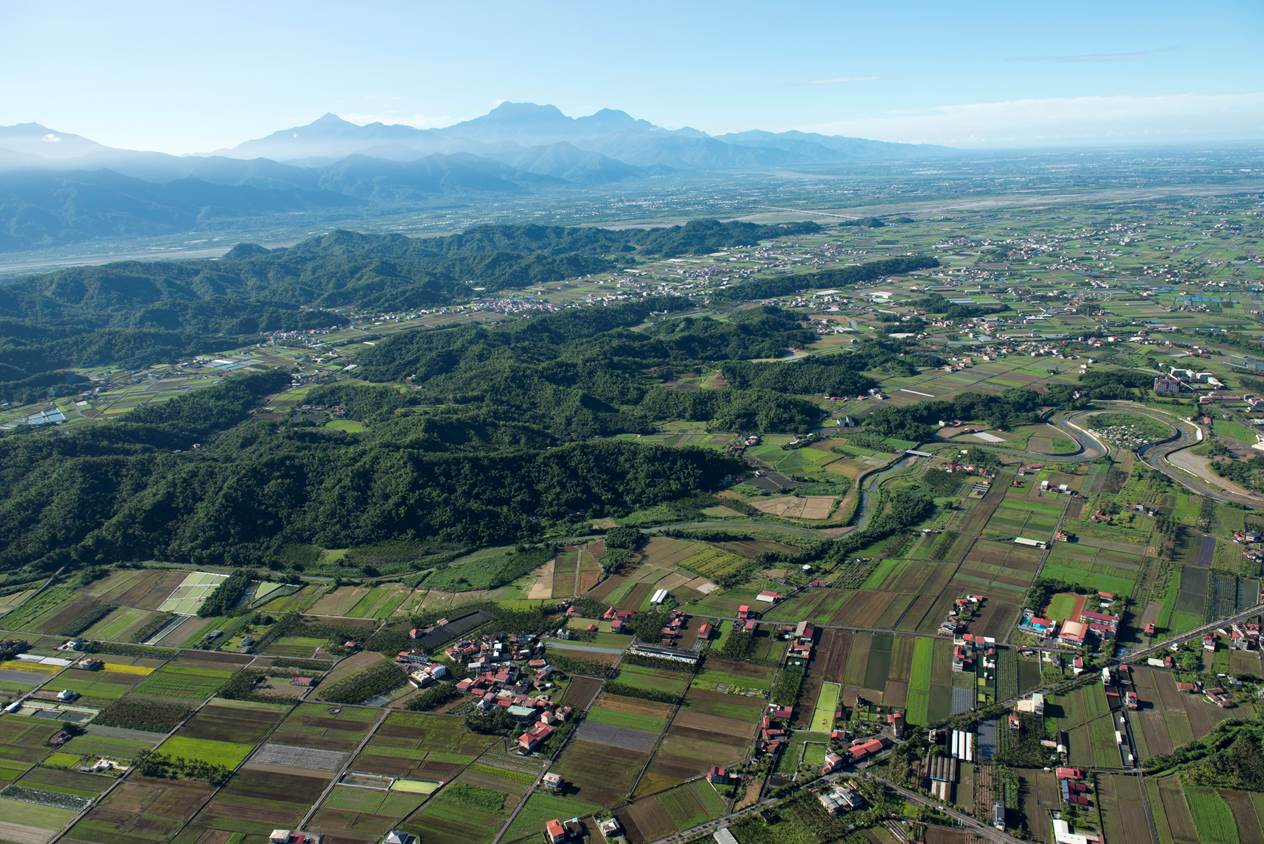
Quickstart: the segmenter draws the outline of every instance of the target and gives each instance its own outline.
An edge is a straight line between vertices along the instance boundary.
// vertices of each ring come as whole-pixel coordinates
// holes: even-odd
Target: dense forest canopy
[[[358,352],[356,380],[319,385],[304,401],[368,427],[352,433],[323,426],[321,413],[255,414],[268,398],[290,383],[283,372],[230,377],[218,386],[141,408],[113,422],[62,430],[19,431],[0,438],[0,479],[13,493],[0,502],[0,572],[33,574],[57,568],[149,559],[211,564],[276,566],[288,546],[348,547],[403,539],[467,546],[534,540],[573,520],[610,516],[710,491],[744,471],[741,463],[711,450],[666,448],[623,436],[653,432],[665,420],[704,422],[712,430],[743,433],[811,431],[826,415],[812,398],[863,393],[878,383],[866,373],[907,374],[941,359],[889,338],[862,339],[840,352],[793,361],[789,355],[818,339],[801,315],[773,306],[742,307],[721,316],[701,314],[689,298],[654,297],[500,322],[400,332]],[[469,296],[472,277],[494,289],[613,266],[637,256],[706,251],[812,227],[703,222],[667,229],[628,232],[539,226],[482,226],[449,238],[424,240],[337,232],[281,251],[239,245],[220,261],[114,265],[55,273],[0,290],[0,378],[43,383],[66,377],[60,367],[107,360],[135,362],[213,348],[231,332],[246,335],[271,327],[339,324],[343,305],[385,307]],[[885,273],[909,266],[878,262]]]
[[[666,228],[621,230],[534,225],[483,225],[446,237],[422,238],[334,231],[286,248],[270,250],[251,244],[238,245],[219,260],[120,263],[67,269],[0,286],[0,398],[22,401],[73,390],[81,381],[67,369],[112,364],[132,368],[249,343],[262,333],[338,326],[348,322],[342,309],[376,312],[454,304],[488,293],[611,270],[638,258],[698,254],[769,238],[819,230],[813,223],[771,225],[703,220]]]
[[[0,439],[0,480],[13,492],[0,505],[0,571],[51,570],[57,567],[155,558],[213,564],[273,564],[285,543],[304,543],[340,547],[393,539],[426,539],[476,545],[530,538],[561,520],[617,514],[713,488],[740,466],[713,452],[610,441],[576,442],[553,448],[521,447],[432,450],[392,436],[359,439],[328,430],[248,419],[252,406],[285,383],[285,375],[268,373],[229,379],[225,384],[133,412],[126,420],[77,430],[39,432]]]
[[[369,425],[355,435],[322,427],[302,413],[278,422],[254,417],[253,411],[289,381],[279,372],[232,377],[219,386],[139,409],[113,422],[75,429],[16,432],[0,439],[0,481],[15,492],[0,504],[0,568],[8,570],[155,558],[202,563],[273,564],[287,543],[339,547],[397,539],[420,539],[472,545],[530,539],[569,519],[613,515],[710,490],[743,468],[713,451],[668,449],[612,436],[648,432],[666,420],[702,421],[715,431],[810,431],[825,414],[807,397],[862,391],[874,383],[862,370],[909,367],[907,348],[892,340],[860,341],[849,351],[797,361],[766,362],[815,339],[798,315],[775,307],[746,308],[725,319],[695,315],[688,299],[660,298],[495,323],[403,332],[364,350],[358,372],[365,381],[318,385],[305,401]],[[723,380],[707,390],[696,387],[697,376],[718,372]]]
[[[724,390],[690,390],[669,386],[681,372],[701,372],[754,358],[783,356],[791,348],[816,339],[796,314],[769,306],[742,311],[729,321],[679,314],[692,306],[682,298],[660,298],[622,305],[571,311],[493,326],[470,325],[447,331],[409,332],[385,340],[361,355],[359,374],[368,381],[406,383],[416,388],[407,398],[386,397],[389,406],[410,402],[457,410],[466,424],[481,418],[487,428],[531,420],[558,440],[652,430],[652,422],[668,420],[705,421],[715,429],[750,432],[807,430],[824,415],[817,406],[794,396],[825,393],[850,377],[839,373],[868,364],[867,357],[836,356],[829,378],[814,375],[822,367],[808,362],[753,364],[747,379]],[[792,373],[789,380],[777,379],[771,371],[780,368]]]

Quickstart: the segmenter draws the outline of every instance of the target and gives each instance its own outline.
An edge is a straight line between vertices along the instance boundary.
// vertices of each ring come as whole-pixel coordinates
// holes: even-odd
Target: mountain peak
[[[71,133],[60,132],[38,123],[30,122],[0,127],[0,146],[13,153],[45,159],[67,159],[107,151],[107,148],[93,141]]]
[[[334,127],[353,126],[355,125],[330,112],[325,114],[313,121],[309,125],[315,127]]]
[[[0,126],[0,131],[27,132],[53,133],[53,130],[41,124],[32,122],[14,124],[10,126]]]
[[[489,112],[485,117],[506,118],[543,117],[553,118],[565,117],[557,107],[550,104],[539,104],[527,102],[515,102],[507,101],[501,103]]]

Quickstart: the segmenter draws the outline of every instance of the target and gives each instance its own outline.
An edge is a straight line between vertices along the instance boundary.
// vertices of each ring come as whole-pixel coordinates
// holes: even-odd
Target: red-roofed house
[[[1083,644],[1087,631],[1087,627],[1083,622],[1073,621],[1068,621],[1064,623],[1061,633],[1059,635],[1059,640],[1065,644],[1076,646]]]
[[[534,752],[538,746],[549,738],[554,733],[554,728],[546,724],[538,723],[527,731],[520,735],[518,743],[520,752],[527,753]]]
[[[882,750],[883,746],[882,740],[877,738],[873,738],[866,740],[856,739],[850,747],[847,747],[853,762],[858,762]]]

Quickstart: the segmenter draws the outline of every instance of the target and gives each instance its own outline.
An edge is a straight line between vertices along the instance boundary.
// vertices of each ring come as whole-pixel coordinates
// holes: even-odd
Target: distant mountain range
[[[95,238],[172,234],[288,214],[372,214],[435,203],[599,185],[647,178],[720,171],[936,158],[956,154],[951,149],[797,132],[753,131],[715,136],[691,129],[668,130],[611,108],[573,119],[549,104],[504,103],[481,117],[436,130],[378,123],[357,125],[329,113],[307,125],[285,129],[208,156],[181,156],[112,148],[83,137],[31,123],[0,127],[0,252],[54,246]]]

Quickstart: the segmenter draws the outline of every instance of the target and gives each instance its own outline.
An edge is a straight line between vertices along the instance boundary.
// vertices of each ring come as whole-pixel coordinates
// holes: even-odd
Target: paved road
[[[976,834],[989,840],[1009,844],[1019,844],[1020,840],[979,821],[972,816],[949,807],[926,795],[902,787],[881,778],[877,778],[884,786],[910,801],[934,808],[942,814],[967,827]],[[1165,650],[1174,644],[1180,644],[1217,628],[1264,614],[1264,602],[1245,611],[1210,622],[1198,628],[1130,652],[1123,657],[1112,657],[1106,664],[1112,666],[1125,662],[1132,663]],[[739,811],[659,840],[654,844],[676,844],[701,834],[715,831],[755,812],[778,805],[796,795],[795,791],[786,796],[766,799]],[[1008,708],[1034,692],[1047,692],[1054,686],[1049,684],[999,702],[998,706]],[[804,784],[808,786],[856,776],[854,771],[835,774]],[[1140,773],[1139,769],[1128,769],[1114,773]]]
[[[981,822],[972,816],[951,807],[933,798],[883,780],[879,780],[890,790],[907,800],[933,809],[957,822],[982,838],[1003,844],[1023,844],[1022,840]]]
[[[1044,463],[1082,463],[1099,459],[1108,452],[1108,447],[1089,432],[1071,421],[1071,417],[1077,414],[1054,413],[1048,423],[1072,439],[1076,445],[1075,451],[1064,454],[1047,454],[1029,451],[1002,444],[992,444],[979,441],[969,441],[969,446],[980,446],[990,451],[1019,458],[1025,461]],[[937,441],[921,445],[918,449],[936,452],[949,449],[958,450],[967,442],[959,437],[949,441]]]
[[[621,655],[625,653],[626,648],[615,648],[580,644],[581,640],[574,641],[570,640],[549,640],[548,644],[552,644],[555,647],[565,650],[613,655]]]
[[[1166,651],[1170,646],[1201,637],[1205,633],[1239,622],[1264,615],[1264,602],[1247,610],[1215,620],[1199,627],[1147,646],[1126,652],[1123,656],[1112,656],[1105,662],[1105,666],[1113,667],[1125,663],[1132,664]],[[998,702],[994,705],[1007,708],[1035,692],[1048,692],[1054,685],[1046,685]]]
[[[1144,447],[1138,450],[1138,456],[1147,465],[1162,473],[1171,479],[1195,492],[1225,503],[1239,504],[1250,507],[1264,507],[1264,496],[1250,493],[1240,493],[1221,487],[1211,475],[1197,474],[1178,466],[1171,461],[1172,455],[1202,442],[1200,436],[1191,432],[1190,428],[1202,432],[1192,423],[1178,424],[1178,435],[1176,439]]]

